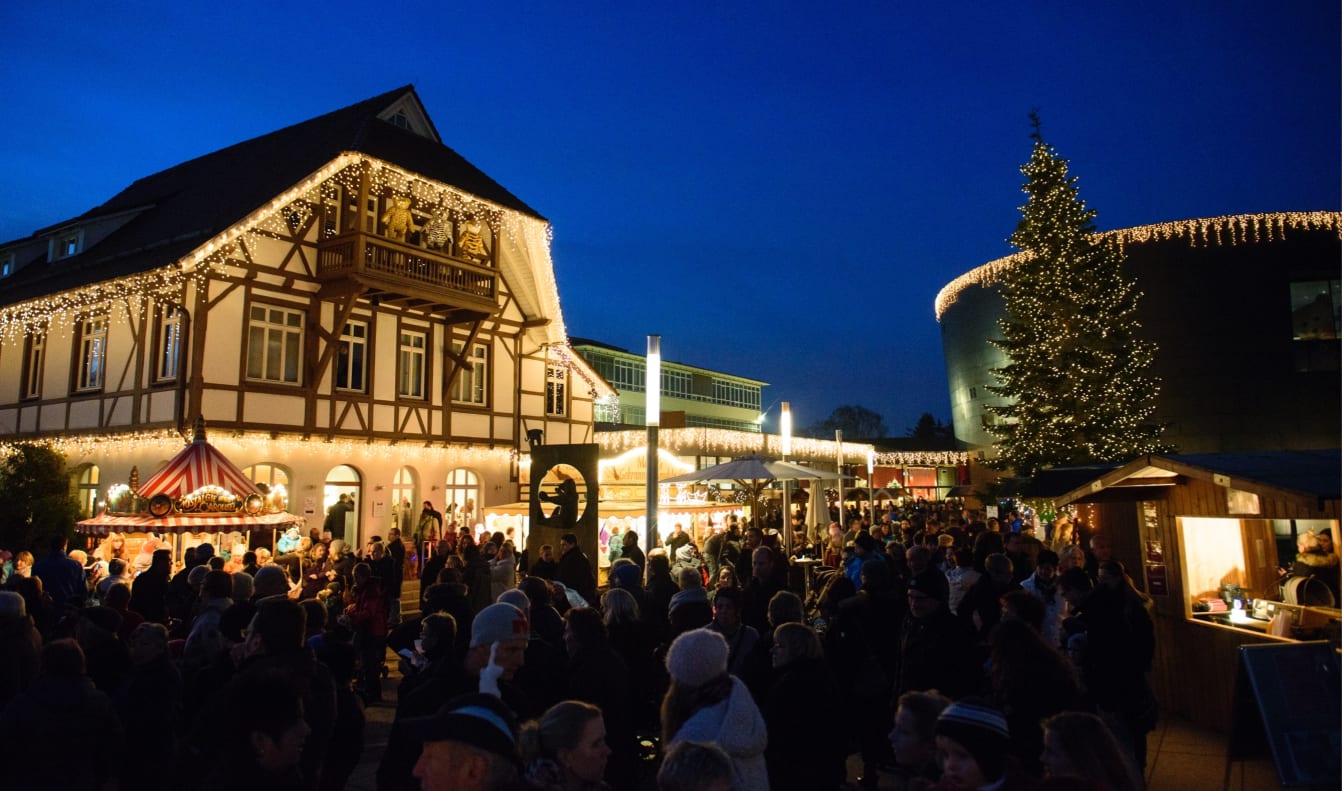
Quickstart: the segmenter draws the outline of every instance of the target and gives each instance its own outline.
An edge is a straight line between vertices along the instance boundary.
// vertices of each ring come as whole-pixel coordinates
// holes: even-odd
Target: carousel
[[[170,546],[175,559],[180,559],[187,548],[209,540],[218,550],[239,556],[253,545],[254,534],[260,531],[273,547],[276,532],[305,525],[304,517],[284,512],[284,492],[263,490],[206,440],[203,418],[196,419],[192,442],[141,485],[138,481],[138,470],[132,470],[130,483],[110,488],[106,502],[99,515],[76,523],[76,532],[101,539],[116,534],[125,537],[127,544],[142,544],[152,539],[161,546]]]

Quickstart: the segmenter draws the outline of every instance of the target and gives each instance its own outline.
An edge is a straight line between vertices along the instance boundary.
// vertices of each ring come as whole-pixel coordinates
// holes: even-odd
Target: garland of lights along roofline
[[[124,322],[132,312],[142,318],[148,299],[177,296],[190,280],[202,288],[212,275],[221,274],[228,260],[249,237],[265,239],[292,234],[291,222],[306,223],[338,185],[357,190],[360,179],[366,174],[373,190],[418,200],[422,208],[432,206],[461,213],[465,217],[486,221],[491,228],[500,228],[511,241],[542,251],[548,264],[552,227],[547,223],[455,189],[429,181],[389,163],[348,152],[177,261],[159,268],[33,299],[0,309],[0,337],[10,340],[46,330],[54,317],[68,318],[72,326],[91,315],[105,313],[113,303],[124,302],[128,313],[118,315]],[[539,267],[549,278],[551,316],[562,317],[551,266]]]
[[[1175,239],[1187,239],[1191,247],[1247,244],[1284,239],[1288,230],[1330,230],[1342,240],[1342,212],[1284,212],[1286,213],[1232,215],[1210,218],[1183,220],[1108,231],[1097,234],[1100,238],[1116,240],[1122,254],[1128,244]],[[960,293],[971,286],[987,287],[1001,283],[1007,270],[1024,258],[1025,252],[1018,253],[988,262],[953,280],[939,292],[934,302],[934,309],[937,320],[956,302]]]
[[[366,174],[372,190],[417,200],[420,211],[455,211],[470,219],[481,220],[530,252],[544,256],[544,267],[533,261],[529,272],[549,280],[538,285],[548,297],[550,313],[559,323],[563,344],[549,344],[556,358],[600,394],[612,395],[608,385],[592,377],[574,361],[562,328],[562,314],[549,253],[553,230],[548,223],[430,180],[383,161],[355,153],[342,154],[291,189],[278,196],[176,262],[158,268],[25,301],[0,309],[0,338],[10,341],[49,330],[55,318],[70,329],[89,316],[104,314],[122,324],[132,316],[143,319],[150,299],[178,300],[189,282],[203,289],[213,275],[221,275],[229,260],[248,239],[267,239],[291,234],[293,226],[303,227],[338,185],[355,191]],[[175,452],[185,439],[174,429],[107,434],[40,438],[35,441],[73,457],[98,454],[132,453],[146,448]],[[388,458],[416,457],[428,453],[441,458],[441,447],[335,439],[325,443],[342,452],[358,449]],[[273,438],[268,432],[245,432],[231,439],[243,444],[265,444],[267,448],[311,447],[309,440]],[[466,462],[508,461],[517,451],[454,447],[450,450]],[[0,453],[9,451],[14,445],[0,442]]]

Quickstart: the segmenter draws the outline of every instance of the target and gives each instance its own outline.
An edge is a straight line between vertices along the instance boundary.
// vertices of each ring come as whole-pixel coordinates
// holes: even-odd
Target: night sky
[[[1039,109],[1045,137],[1067,158],[1101,230],[1223,214],[1340,209],[1340,4],[1326,0],[1132,2],[1116,3],[746,3],[288,3],[5,3],[0,18],[6,41],[0,150],[0,239],[12,240],[101,204],[136,178],[412,82],[446,142],[549,219],[554,225],[553,252],[568,332],[641,352],[647,333],[661,333],[665,358],[768,381],[764,402],[790,400],[798,427],[817,422],[841,404],[860,404],[883,415],[892,436],[902,436],[923,412],[950,419],[934,296],[950,279],[1006,253],[1023,198],[1018,167],[1030,157],[1029,111]]]

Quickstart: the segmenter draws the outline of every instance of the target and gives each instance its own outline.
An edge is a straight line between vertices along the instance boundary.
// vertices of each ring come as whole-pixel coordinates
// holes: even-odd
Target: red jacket
[[[371,577],[366,584],[353,589],[353,601],[349,608],[348,613],[353,629],[358,632],[377,637],[384,637],[388,634],[387,623],[387,605],[380,580]]]

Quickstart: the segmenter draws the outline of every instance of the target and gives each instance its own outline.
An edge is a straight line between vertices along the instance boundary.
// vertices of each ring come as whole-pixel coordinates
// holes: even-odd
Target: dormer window
[[[74,256],[82,251],[83,231],[78,229],[74,229],[59,233],[50,240],[49,260],[54,261]]]
[[[395,126],[402,129],[409,129],[410,125],[409,121],[404,111],[398,111],[388,120]]]
[[[14,260],[14,254],[10,253],[8,254],[0,255],[0,278],[6,278],[12,275],[15,269]]]

